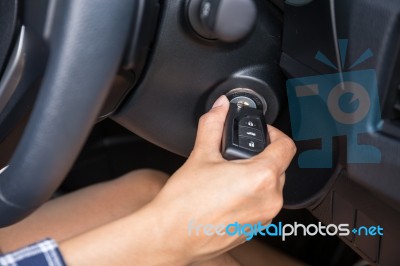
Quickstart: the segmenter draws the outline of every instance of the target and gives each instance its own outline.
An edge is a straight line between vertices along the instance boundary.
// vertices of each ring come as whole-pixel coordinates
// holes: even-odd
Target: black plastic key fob
[[[269,138],[266,126],[265,118],[262,111],[257,109],[232,103],[231,103],[224,127],[224,130],[222,140],[222,147],[221,151],[224,158],[228,160],[241,159],[246,159],[258,154],[258,153],[262,152],[269,143]]]

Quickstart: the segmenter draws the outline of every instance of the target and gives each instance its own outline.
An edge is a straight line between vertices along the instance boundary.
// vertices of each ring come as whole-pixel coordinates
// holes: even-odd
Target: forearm
[[[126,217],[60,243],[60,249],[68,265],[152,265],[184,265],[188,262],[183,259],[182,254],[178,254],[179,250],[175,250],[171,245],[174,241],[172,231],[167,229],[165,224],[160,223],[160,215],[152,205],[148,205],[139,211]],[[170,233],[171,237],[167,239]]]

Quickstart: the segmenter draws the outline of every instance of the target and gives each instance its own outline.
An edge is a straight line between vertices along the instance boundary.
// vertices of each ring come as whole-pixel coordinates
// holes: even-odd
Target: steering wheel
[[[124,0],[112,1],[94,0],[88,1],[73,0],[69,1],[25,1],[23,5],[24,13],[14,52],[3,75],[0,91],[1,122],[5,116],[11,118],[16,115],[7,105],[20,94],[27,94],[27,89],[22,93],[20,87],[35,81],[31,74],[41,69],[44,73],[38,94],[28,123],[7,167],[3,168],[0,175],[0,227],[8,226],[24,218],[49,199],[70,169],[92,127],[107,96],[123,55],[132,26],[132,19],[138,7],[138,1]],[[45,66],[46,56],[48,50],[48,60]]]
[[[8,63],[2,74],[0,85],[0,189],[0,227],[11,225],[26,217],[50,198],[70,169],[93,125],[98,119],[109,116],[118,123],[156,145],[186,157],[193,147],[198,118],[209,108],[218,96],[238,88],[250,89],[265,99],[267,108],[266,121],[270,124],[277,119],[285,98],[283,75],[279,67],[281,48],[282,14],[271,2],[262,0],[226,0],[222,1],[192,0],[166,1],[154,0],[82,1],[78,0],[64,1],[46,0],[38,1],[7,0],[8,9],[2,9],[6,14],[1,16],[10,26],[16,34],[0,41],[0,65],[4,60],[2,48],[7,40],[15,45],[10,45]],[[4,148],[5,138],[10,138],[10,132],[21,126],[21,120],[29,120],[23,130],[19,128],[22,136],[11,137],[16,147],[10,145]],[[279,128],[290,131],[286,124]],[[136,92],[128,94],[134,85]]]

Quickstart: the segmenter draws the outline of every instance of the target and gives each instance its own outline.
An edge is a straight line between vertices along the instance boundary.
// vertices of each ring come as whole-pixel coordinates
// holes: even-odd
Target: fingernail
[[[215,108],[223,105],[226,100],[226,96],[225,95],[221,95],[215,102],[212,107],[213,108]]]

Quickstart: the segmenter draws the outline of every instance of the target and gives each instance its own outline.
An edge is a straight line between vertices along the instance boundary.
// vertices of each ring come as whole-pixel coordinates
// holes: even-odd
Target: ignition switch
[[[267,104],[264,98],[259,94],[253,90],[246,88],[237,88],[230,91],[226,94],[227,97],[231,103],[239,104],[260,110],[264,115],[267,111]]]
[[[269,144],[269,138],[266,126],[264,112],[268,109],[264,98],[252,90],[243,88],[239,88],[230,91],[226,95],[230,101],[229,111],[225,122],[222,143],[221,152],[224,158],[228,160],[241,159],[249,158],[263,151],[265,147]]]

